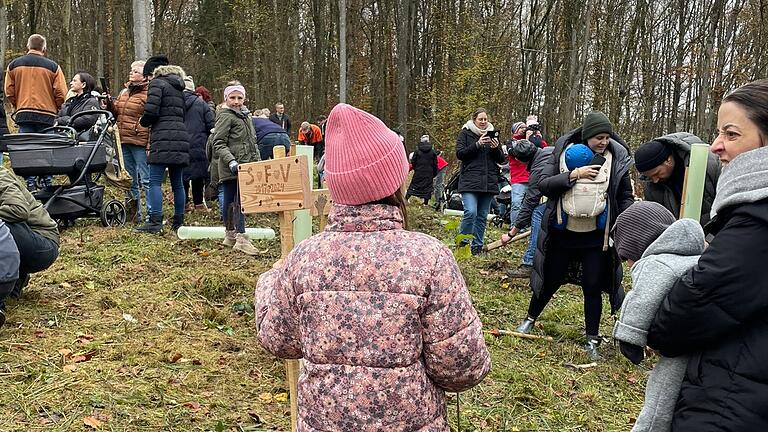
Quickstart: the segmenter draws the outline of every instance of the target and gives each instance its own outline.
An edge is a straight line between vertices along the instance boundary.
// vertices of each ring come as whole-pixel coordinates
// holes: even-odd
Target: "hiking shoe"
[[[258,255],[258,251],[247,237],[245,234],[239,233],[235,235],[235,243],[232,249],[240,251],[248,255],[253,256]]]
[[[526,317],[522,322],[516,329],[515,331],[519,333],[528,334],[530,334],[534,327],[535,321],[535,319],[528,317]]]
[[[584,348],[587,354],[592,361],[597,361],[603,358],[600,356],[598,348],[599,348],[601,341],[599,337],[595,336],[587,336],[586,343],[584,346]]]
[[[517,278],[526,278],[524,279],[530,278],[532,271],[532,266],[523,264],[522,264],[516,268],[507,272],[507,276],[512,279]]]
[[[223,241],[222,240],[222,244],[228,247],[232,247],[236,244],[235,230],[225,230],[225,237]]]

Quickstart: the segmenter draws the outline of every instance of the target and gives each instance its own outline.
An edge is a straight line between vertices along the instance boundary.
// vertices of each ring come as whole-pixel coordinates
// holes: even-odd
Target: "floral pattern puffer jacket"
[[[298,385],[299,431],[449,431],[444,391],[463,391],[479,383],[489,371],[491,364],[478,316],[473,306],[462,276],[450,250],[437,240],[424,234],[402,230],[402,215],[395,206],[373,204],[358,206],[333,205],[325,231],[302,242],[288,255],[283,265],[264,273],[259,279],[256,290],[258,337],[264,348],[280,358],[305,358]]]

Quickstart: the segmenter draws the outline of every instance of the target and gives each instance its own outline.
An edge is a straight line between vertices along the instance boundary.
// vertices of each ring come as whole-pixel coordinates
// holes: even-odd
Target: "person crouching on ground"
[[[255,291],[258,338],[263,347],[280,358],[305,358],[298,389],[298,431],[332,430],[337,431],[385,430],[390,431],[449,431],[444,391],[463,391],[479,383],[490,370],[490,358],[482,334],[480,322],[452,252],[437,239],[421,233],[406,231],[406,204],[400,189],[408,173],[408,165],[400,139],[372,114],[341,103],[330,112],[327,129],[326,178],[333,203],[325,231],[298,244],[289,255],[260,277]]]
[[[661,302],[680,276],[696,264],[705,247],[704,233],[698,222],[692,219],[683,219],[676,221],[672,213],[659,203],[647,201],[641,201],[633,204],[618,217],[612,233],[619,257],[630,266],[632,273],[632,288],[623,302],[620,315],[613,332],[614,339],[619,341],[621,352],[636,365],[644,359],[644,349],[647,343],[647,331]],[[662,432],[670,430],[672,417],[689,357],[681,356],[675,358],[661,357],[650,374],[646,387],[644,405],[632,429],[633,432]]]
[[[256,143],[256,136],[250,115],[241,110],[246,94],[243,85],[230,85],[224,89],[224,99],[226,106],[217,113],[213,137],[212,146],[218,161],[218,169],[219,181],[223,188],[223,198],[220,203],[221,210],[226,228],[223,244],[249,255],[256,255],[257,251],[245,234],[245,216],[232,204],[239,202],[238,193],[238,168],[239,164],[257,161],[261,160]],[[229,214],[234,211],[233,215]]]
[[[54,263],[59,253],[59,234],[56,222],[52,219],[40,202],[36,200],[23,183],[10,171],[0,166],[0,218],[7,226],[14,240],[19,253],[20,261],[18,273],[19,277],[11,293],[0,293],[0,309],[4,310],[4,300],[9,294],[18,297],[29,282],[29,275],[46,269]]]

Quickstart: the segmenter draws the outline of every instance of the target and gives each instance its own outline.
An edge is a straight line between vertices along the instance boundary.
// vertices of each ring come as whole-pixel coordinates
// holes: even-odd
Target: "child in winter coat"
[[[399,137],[371,114],[342,103],[333,108],[328,119],[325,176],[333,203],[325,231],[300,243],[288,256],[259,278],[255,298],[259,341],[265,349],[282,358],[305,358],[298,385],[298,431],[449,431],[444,391],[464,391],[479,383],[490,370],[490,357],[484,342],[480,322],[452,252],[438,240],[424,234],[405,230],[406,219],[405,202],[400,188],[408,173],[408,163]]]
[[[212,141],[213,150],[216,154],[218,179],[223,189],[223,197],[220,201],[222,217],[226,227],[224,245],[252,256],[259,253],[245,234],[245,218],[240,212],[234,217],[229,217],[229,212],[236,210],[240,206],[232,204],[237,201],[238,189],[238,164],[260,161],[260,156],[256,142],[256,136],[250,115],[244,113],[242,109],[246,94],[243,85],[228,85],[224,91],[224,98],[226,106],[217,112],[215,126]]]
[[[614,338],[620,341],[621,352],[637,365],[642,361],[647,340],[647,332],[659,306],[679,277],[696,263],[705,246],[704,233],[697,220],[689,219],[675,220],[674,216],[663,206],[655,202],[641,201],[633,204],[618,217],[615,226],[614,239],[619,256],[631,266],[633,287],[624,300],[619,318],[614,328]],[[674,410],[688,361],[688,356],[661,357],[650,375],[646,388],[644,405],[632,431],[637,432],[646,431],[661,432],[670,430]]]

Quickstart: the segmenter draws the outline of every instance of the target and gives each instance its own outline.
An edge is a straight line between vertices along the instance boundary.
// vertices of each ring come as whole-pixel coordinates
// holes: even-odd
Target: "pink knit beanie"
[[[391,130],[378,118],[364,111],[347,104],[338,104],[332,110],[327,121],[325,143],[325,176],[331,196],[334,202],[347,205],[359,205],[379,200],[393,194],[403,183],[409,171],[409,167],[403,144],[397,134]]]

